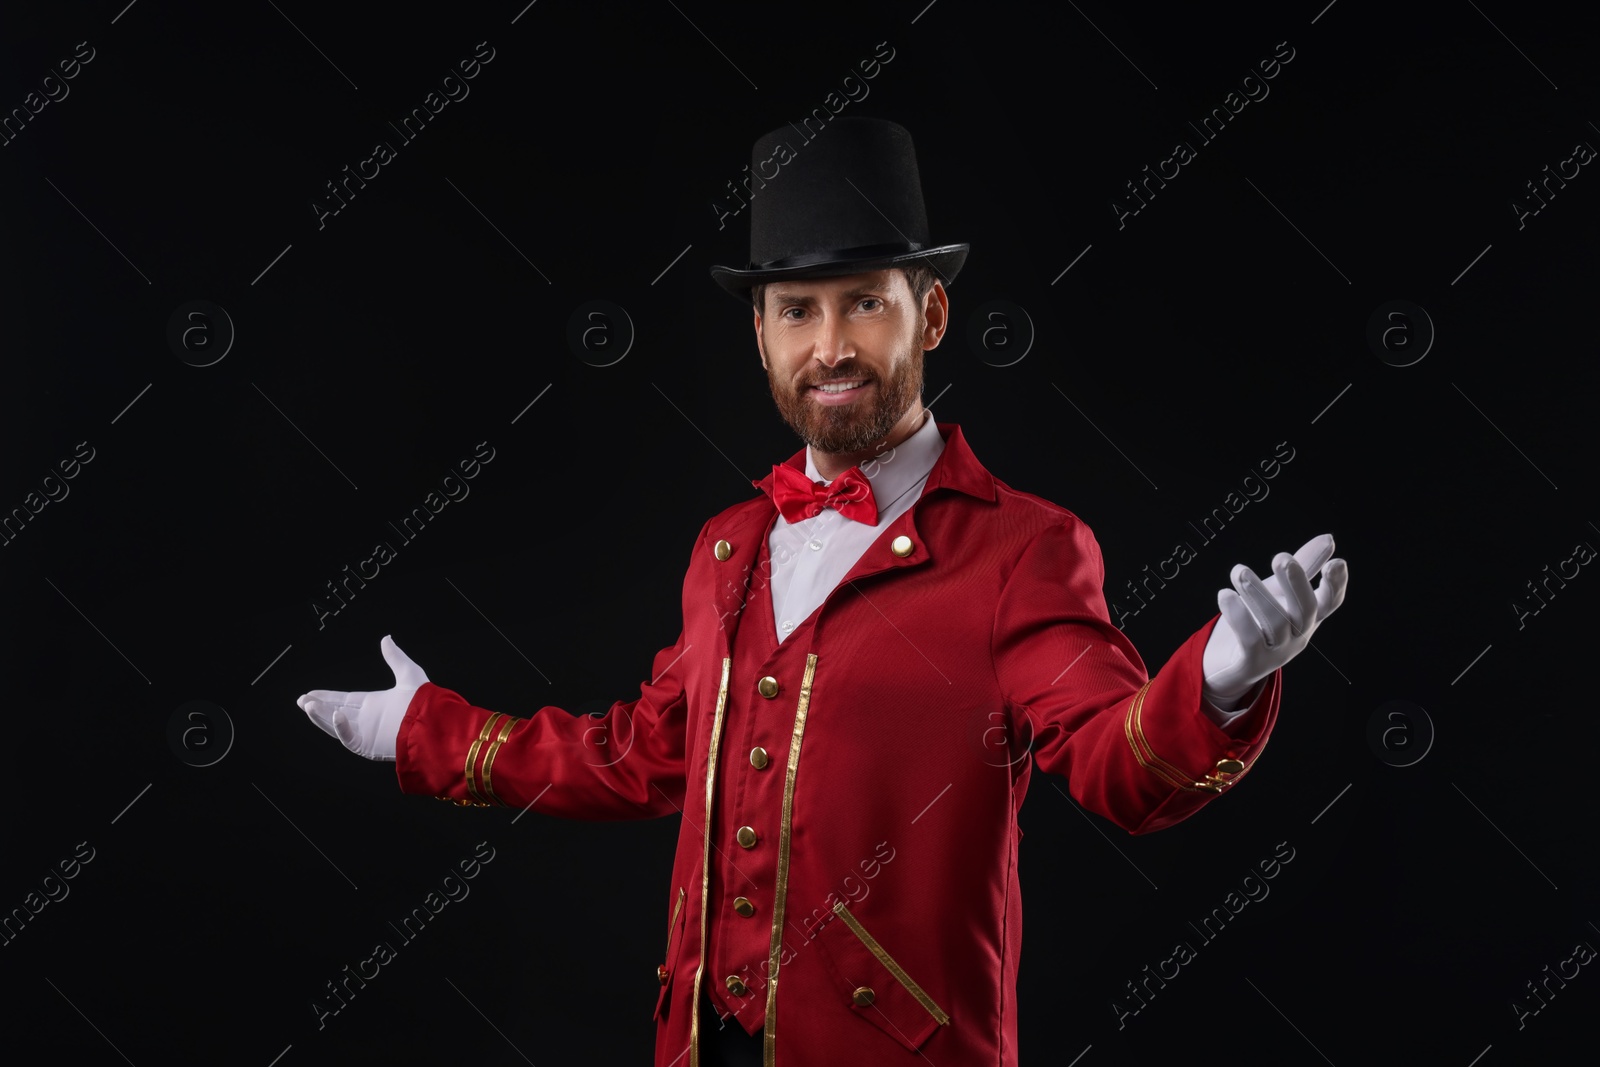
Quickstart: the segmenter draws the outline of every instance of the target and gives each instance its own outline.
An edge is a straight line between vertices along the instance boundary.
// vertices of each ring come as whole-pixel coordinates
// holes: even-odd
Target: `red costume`
[[[1182,821],[1246,773],[1276,722],[1282,672],[1270,674],[1250,710],[1224,732],[1201,711],[1202,653],[1217,616],[1186,640],[1153,678],[1106,610],[1103,561],[1090,529],[1068,510],[1005,485],[979,465],[955,424],[938,424],[945,445],[915,506],[894,520],[820,607],[780,644],[767,591],[767,540],[778,512],[766,494],[728,508],[702,527],[683,586],[683,629],[676,643],[658,653],[637,701],[615,704],[602,719],[544,706],[525,720],[487,711],[430,682],[416,692],[398,735],[397,772],[402,790],[588,820],[684,815],[664,915],[670,920],[657,1007],[656,1067],[700,1067],[697,1001],[706,992],[752,1034],[765,1026],[766,1063],[794,1067],[922,1061],[945,1065],[1016,1064],[1016,978],[1021,939],[1017,817],[1034,763],[1065,778],[1076,801],[1136,834]],[[803,472],[803,450],[787,462]]]

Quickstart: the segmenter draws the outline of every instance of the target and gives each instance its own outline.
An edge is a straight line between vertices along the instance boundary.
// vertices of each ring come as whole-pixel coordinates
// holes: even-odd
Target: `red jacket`
[[[1017,815],[1034,765],[1064,777],[1075,800],[1135,834],[1165,828],[1189,816],[1248,772],[1275,722],[1282,675],[1272,674],[1249,712],[1226,733],[1201,712],[1202,652],[1217,616],[1184,643],[1153,678],[1106,610],[1103,561],[1090,529],[1068,510],[1005,485],[979,465],[955,424],[938,424],[946,443],[916,504],[891,523],[814,614],[780,644],[773,627],[765,545],[778,512],[765,493],[725,510],[702,527],[683,583],[683,633],[658,655],[637,700],[616,703],[604,717],[575,716],[547,705],[524,720],[478,708],[431,682],[417,692],[398,734],[397,771],[402,790],[587,820],[683,815],[664,916],[669,923],[657,1010],[656,1067],[702,1067],[696,998],[708,994],[752,1033],[765,1026],[766,1063],[786,1067],[922,1062],[910,1049],[943,1066],[1016,1064],[1016,979],[1021,940]],[[803,471],[803,451],[787,462]]]

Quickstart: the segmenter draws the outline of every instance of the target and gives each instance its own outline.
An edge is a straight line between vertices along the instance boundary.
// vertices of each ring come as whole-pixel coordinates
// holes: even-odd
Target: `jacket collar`
[[[929,478],[923,494],[936,488],[949,488],[991,503],[997,500],[996,479],[978,461],[967,444],[958,423],[938,423],[937,427],[945,441],[945,446]]]
[[[936,489],[949,489],[991,503],[997,500],[996,480],[975,458],[956,423],[935,423],[944,443],[918,501],[879,532],[878,543],[886,547],[903,534],[911,539],[912,551],[904,557],[890,551],[867,551],[840,582],[838,588],[853,587],[856,580],[888,570],[920,566],[932,559],[915,521],[920,502]],[[775,476],[771,474],[753,483],[764,492],[729,512],[711,535],[730,542],[730,556],[717,565],[724,569],[711,594],[718,613],[717,642],[721,655],[729,655],[739,623],[752,595],[751,583],[756,564],[779,514],[769,492]],[[804,474],[806,452],[802,449],[785,462]]]

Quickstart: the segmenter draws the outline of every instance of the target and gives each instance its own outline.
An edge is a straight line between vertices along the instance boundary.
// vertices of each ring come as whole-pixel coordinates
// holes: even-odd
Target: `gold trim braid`
[[[665,959],[670,965],[672,958],[672,951],[673,937],[675,933],[676,922],[686,898],[686,891],[685,887],[679,887],[676,901],[671,914]]]
[[[497,737],[487,750],[482,762],[482,779],[484,792],[496,805],[505,806],[495,793],[492,787],[491,775],[492,765],[501,747],[509,737],[512,731],[517,725],[525,720],[508,715]]]
[[[698,1050],[698,1032],[699,1006],[703,974],[706,965],[707,911],[709,904],[710,857],[712,845],[711,835],[714,811],[712,806],[720,738],[722,729],[731,663],[731,657],[724,657],[708,753],[708,759],[702,873],[702,895],[699,954],[689,1009],[691,1028],[688,1067],[699,1067]]]
[[[1153,680],[1145,682],[1130,701],[1125,720],[1125,736],[1140,765],[1168,784],[1187,791],[1196,792],[1216,792],[1221,790],[1207,783],[1196,783],[1192,777],[1185,775],[1173,766],[1155,755],[1144,734],[1142,727],[1142,705],[1146,694]]]
[[[503,713],[492,712],[480,731],[479,735],[469,748],[466,755],[464,772],[466,791],[481,804],[488,804],[484,796],[479,792],[475,780],[475,766],[480,749],[493,732],[498,720],[507,717]]]
[[[941,1025],[949,1024],[949,1017],[881,946],[848,909],[843,901],[837,901],[833,910],[907,991],[911,993],[936,1020]]]
[[[775,1067],[776,1001],[785,912],[790,852],[793,799],[802,739],[807,717],[817,656],[813,653],[808,655],[798,699],[787,760],[781,811],[780,838],[767,976],[768,982],[763,1033],[763,1067]]]

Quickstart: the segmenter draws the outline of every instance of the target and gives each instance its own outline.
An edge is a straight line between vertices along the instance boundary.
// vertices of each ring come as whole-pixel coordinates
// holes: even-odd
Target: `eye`
[[[881,307],[883,302],[879,298],[871,297],[866,297],[861,302],[863,305],[871,303],[876,304]],[[867,310],[875,310],[870,308]]]
[[[789,314],[792,311],[803,313],[804,309],[797,306],[791,306],[783,309],[780,313],[780,317],[792,321]]]

